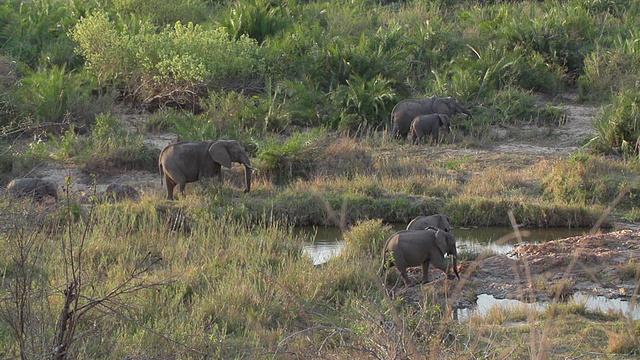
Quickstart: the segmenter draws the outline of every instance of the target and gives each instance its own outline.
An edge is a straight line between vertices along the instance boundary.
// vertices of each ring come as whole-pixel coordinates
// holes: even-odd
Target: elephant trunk
[[[471,111],[462,107],[461,108],[461,112],[468,116],[470,118],[472,118],[473,117]]]
[[[244,192],[246,193],[250,192],[251,188],[252,172],[252,171],[254,168],[252,167],[247,163],[244,164],[245,168],[245,181],[246,187]]]
[[[460,280],[460,277],[458,271],[457,254],[453,254],[452,257],[452,264],[453,270],[458,280]]]

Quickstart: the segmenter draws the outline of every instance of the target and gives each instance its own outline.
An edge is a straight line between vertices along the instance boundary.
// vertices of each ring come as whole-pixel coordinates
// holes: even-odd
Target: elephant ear
[[[445,98],[439,97],[433,100],[432,108],[435,112],[439,112],[441,111],[437,111],[438,106],[440,106],[444,105],[450,113],[452,113],[451,104],[451,102],[452,98],[448,97]]]
[[[448,115],[444,114],[439,114],[440,121],[441,125],[446,126],[446,127],[450,126],[450,119]]]
[[[436,245],[440,251],[443,255],[447,253],[447,243],[446,236],[443,230],[438,229],[435,234],[435,239]]]
[[[214,143],[210,146],[208,151],[213,160],[218,163],[228,168],[231,168],[231,158],[225,143],[219,141]]]

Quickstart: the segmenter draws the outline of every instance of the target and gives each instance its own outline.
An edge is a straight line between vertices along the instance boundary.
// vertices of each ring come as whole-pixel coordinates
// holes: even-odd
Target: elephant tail
[[[158,162],[160,176],[161,184],[161,188],[163,185],[163,174],[164,176],[163,170],[163,166],[161,161]]]

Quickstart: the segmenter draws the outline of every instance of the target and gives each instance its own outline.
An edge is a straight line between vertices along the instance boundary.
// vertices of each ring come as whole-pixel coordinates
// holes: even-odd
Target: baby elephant
[[[410,221],[407,227],[407,230],[423,230],[430,227],[441,229],[447,232],[450,232],[451,224],[450,218],[446,215],[438,214],[434,214],[436,215],[422,216],[417,217]]]
[[[447,274],[447,266],[443,255],[448,254],[453,258],[452,265],[456,278],[460,279],[457,269],[457,258],[456,239],[452,234],[439,229],[429,228],[423,230],[402,230],[397,232],[390,236],[385,245],[382,258],[383,262],[382,267],[384,269],[394,266],[398,269],[403,279],[406,287],[414,285],[409,278],[407,272],[407,268],[422,265],[422,283],[428,283],[428,275],[429,265],[433,264],[434,267],[443,271]],[[390,257],[386,256],[390,253]]]
[[[29,196],[38,201],[42,201],[45,196],[52,196],[57,202],[58,197],[56,185],[51,182],[38,178],[20,178],[12,180],[6,187],[9,193],[17,197]]]
[[[442,125],[447,132],[450,127],[450,119],[448,115],[444,114],[430,114],[426,115],[417,115],[412,121],[410,128],[412,143],[416,145],[424,138],[428,135],[432,135],[431,145],[436,145],[440,142],[439,135],[439,129]]]

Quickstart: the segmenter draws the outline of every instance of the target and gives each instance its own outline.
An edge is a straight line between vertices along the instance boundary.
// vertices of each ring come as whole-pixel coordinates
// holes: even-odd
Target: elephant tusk
[[[255,167],[247,165],[247,169],[248,168],[254,171],[258,171],[259,169]]]

